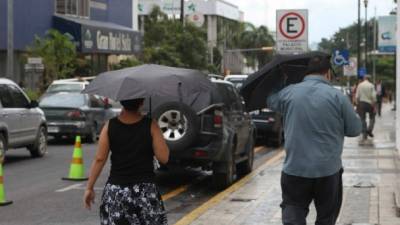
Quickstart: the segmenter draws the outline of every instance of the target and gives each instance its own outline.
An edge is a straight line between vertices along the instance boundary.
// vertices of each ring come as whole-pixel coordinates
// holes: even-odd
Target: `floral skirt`
[[[167,216],[166,218],[165,208],[158,190],[155,184],[151,183],[141,183],[130,186],[123,186],[107,183],[104,189],[101,206],[100,207],[100,219],[102,225],[158,225],[167,225]]]

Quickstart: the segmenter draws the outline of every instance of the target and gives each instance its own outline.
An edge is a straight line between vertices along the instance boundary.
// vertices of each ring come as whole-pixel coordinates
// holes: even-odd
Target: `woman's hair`
[[[137,98],[139,99],[134,99],[124,100],[120,101],[120,103],[124,108],[125,110],[129,111],[136,112],[138,111],[140,106],[143,105],[144,99],[145,98]]]

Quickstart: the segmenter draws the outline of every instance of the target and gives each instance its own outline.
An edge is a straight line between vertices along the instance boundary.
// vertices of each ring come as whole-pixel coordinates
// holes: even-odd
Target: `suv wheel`
[[[253,137],[249,137],[249,140],[247,146],[247,159],[237,165],[237,171],[238,175],[244,175],[248,174],[252,171],[253,167],[254,159],[254,142],[255,142]]]
[[[197,133],[199,129],[199,121],[198,117],[193,109],[186,105],[182,103],[174,102],[170,102],[162,105],[158,107],[154,112],[154,117],[158,123],[158,124],[169,147],[174,150],[183,150],[191,145],[196,139]],[[178,116],[181,115],[181,118]]]
[[[1,133],[0,135],[0,164],[2,164],[5,160],[5,153],[7,149],[7,147],[5,139],[3,135]]]
[[[46,128],[43,126],[41,126],[38,131],[38,132],[35,143],[32,145],[28,146],[28,150],[30,151],[32,157],[43,157],[47,152],[47,137]]]
[[[236,165],[233,153],[233,148],[232,150],[232,154],[230,154],[228,161],[224,162],[218,162],[214,163],[213,174],[212,178],[214,186],[217,190],[221,190],[226,188],[233,184],[234,181],[236,177]]]

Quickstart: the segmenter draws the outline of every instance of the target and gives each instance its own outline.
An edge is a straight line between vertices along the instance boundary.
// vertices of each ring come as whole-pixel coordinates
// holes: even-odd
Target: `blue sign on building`
[[[349,65],[349,51],[347,50],[335,50],[332,55],[332,60],[334,65],[339,66]]]

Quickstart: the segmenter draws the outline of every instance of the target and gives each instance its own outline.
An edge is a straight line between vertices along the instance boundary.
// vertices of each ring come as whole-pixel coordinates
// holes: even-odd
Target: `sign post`
[[[378,19],[379,24],[378,47],[379,52],[384,53],[394,53],[396,50],[396,16],[391,15],[393,16],[385,16],[379,17],[379,21]]]
[[[357,59],[356,57],[352,57],[350,58],[349,59],[349,63],[343,67],[343,70],[344,76],[350,77],[351,76],[357,76],[357,67],[358,69]]]
[[[276,14],[277,22],[277,35],[276,48],[278,53],[283,54],[296,54],[303,53],[308,51],[308,10],[277,10]]]

